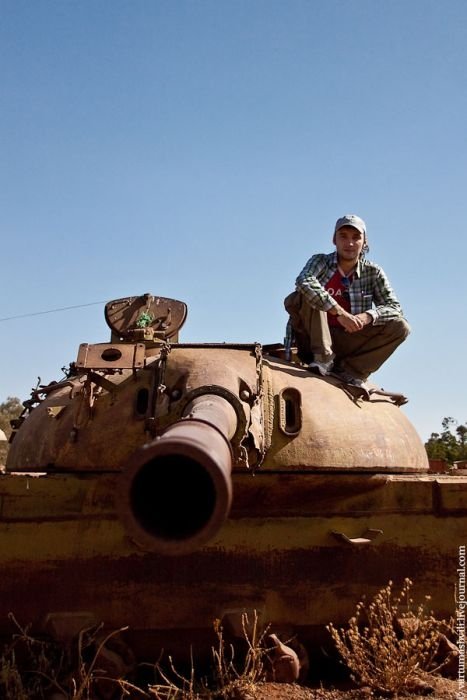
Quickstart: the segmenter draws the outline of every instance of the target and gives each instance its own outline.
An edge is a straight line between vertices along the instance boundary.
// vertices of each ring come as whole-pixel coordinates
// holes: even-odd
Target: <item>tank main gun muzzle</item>
[[[237,417],[233,406],[223,397],[211,393],[197,397],[187,406],[181,419],[170,426],[158,437],[135,452],[123,476],[123,483],[120,495],[121,515],[129,535],[145,548],[162,554],[177,555],[192,552],[213,538],[229,513],[232,497],[231,471],[232,467],[232,452],[230,441],[236,431]]]

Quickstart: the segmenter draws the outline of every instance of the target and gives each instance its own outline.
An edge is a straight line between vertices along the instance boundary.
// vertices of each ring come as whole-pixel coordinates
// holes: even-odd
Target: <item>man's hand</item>
[[[354,315],[344,311],[345,312],[337,316],[338,323],[346,330],[346,332],[352,333],[357,332],[363,328],[367,325],[373,321],[372,316],[365,312]]]

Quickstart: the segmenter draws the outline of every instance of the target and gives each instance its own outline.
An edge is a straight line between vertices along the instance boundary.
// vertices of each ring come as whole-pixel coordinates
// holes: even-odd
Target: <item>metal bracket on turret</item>
[[[111,344],[107,343],[93,344],[82,343],[79,348],[76,366],[78,370],[90,369],[97,370],[120,369],[138,369],[143,367],[145,362],[145,347],[144,343],[134,343],[136,344],[120,343]]]

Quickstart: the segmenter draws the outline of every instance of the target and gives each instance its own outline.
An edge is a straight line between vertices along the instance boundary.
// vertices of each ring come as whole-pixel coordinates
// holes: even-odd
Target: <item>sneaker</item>
[[[311,362],[308,366],[309,371],[322,376],[326,376],[331,373],[333,364],[333,360],[332,359],[326,362],[320,361],[315,361]]]
[[[350,373],[343,370],[339,370],[341,371],[336,372],[336,376],[344,383],[358,388],[367,389],[366,383],[363,379],[356,377]]]

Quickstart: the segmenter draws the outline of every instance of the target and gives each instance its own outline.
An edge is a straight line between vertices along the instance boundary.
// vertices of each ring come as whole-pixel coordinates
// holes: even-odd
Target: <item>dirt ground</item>
[[[378,698],[369,689],[349,690],[336,690],[312,689],[301,686],[276,683],[261,683],[256,685],[254,691],[247,691],[239,696],[238,700],[372,700]],[[458,700],[458,681],[432,676],[429,681],[431,692],[427,688],[425,693],[402,696],[408,700],[424,700],[428,697],[438,700]]]

